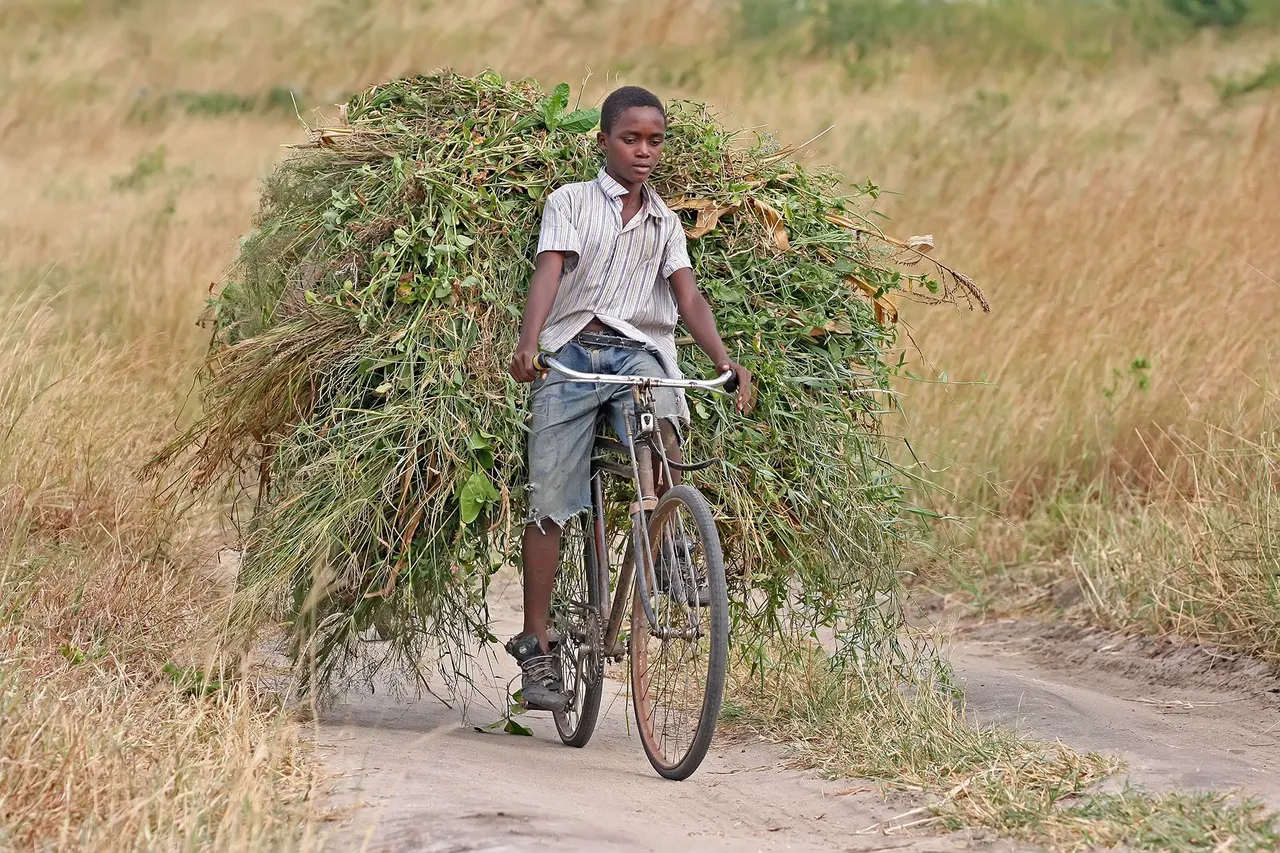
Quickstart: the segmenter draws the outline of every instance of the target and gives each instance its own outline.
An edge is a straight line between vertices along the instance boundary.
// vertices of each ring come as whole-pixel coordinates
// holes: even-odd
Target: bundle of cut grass
[[[268,611],[292,625],[296,652],[325,684],[358,658],[364,675],[389,662],[402,674],[433,658],[448,677],[465,671],[465,649],[490,636],[483,599],[488,577],[511,559],[522,516],[524,389],[508,377],[544,199],[557,185],[594,176],[600,163],[592,136],[596,111],[568,111],[568,86],[546,94],[529,81],[507,82],[491,71],[474,78],[444,72],[372,88],[344,105],[340,122],[316,129],[311,143],[267,178],[255,227],[211,309],[216,327],[203,384],[203,417],[165,455],[194,452],[189,475],[198,486],[252,470],[257,496],[245,534],[240,610],[251,621]],[[886,637],[885,610],[863,604],[892,589],[893,537],[904,494],[878,435],[895,339],[891,293],[914,293],[927,300],[983,300],[972,281],[925,257],[920,246],[891,241],[860,216],[835,175],[801,168],[772,140],[725,131],[701,105],[677,104],[670,109],[667,152],[653,183],[686,221],[695,268],[731,352],[759,378],[758,408],[745,419],[719,398],[694,402],[692,457],[726,460],[698,478],[720,516],[735,586],[735,638],[746,644],[791,625],[839,624],[865,641]],[[712,367],[687,345],[682,366],[689,375],[707,375]],[[384,640],[372,655],[355,654],[372,626]],[[923,262],[929,273],[902,271],[903,261]]]

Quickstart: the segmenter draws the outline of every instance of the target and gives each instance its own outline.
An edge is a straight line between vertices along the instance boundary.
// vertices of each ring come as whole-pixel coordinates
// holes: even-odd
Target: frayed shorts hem
[[[555,512],[549,513],[531,508],[523,522],[524,526],[536,526],[542,534],[546,532],[544,525],[548,522],[563,530],[563,528],[576,518],[581,517],[585,518],[590,513],[590,507],[585,506],[570,512]]]

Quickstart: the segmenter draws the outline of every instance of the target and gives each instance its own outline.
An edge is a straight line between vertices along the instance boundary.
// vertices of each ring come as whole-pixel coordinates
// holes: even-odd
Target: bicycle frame
[[[625,474],[636,484],[637,498],[630,507],[631,527],[631,553],[624,556],[610,612],[605,614],[604,649],[606,656],[620,660],[624,652],[619,636],[626,612],[627,600],[634,592],[635,585],[640,584],[640,598],[651,629],[658,627],[647,593],[654,562],[652,544],[649,540],[648,515],[657,504],[657,496],[650,436],[657,430],[652,412],[645,404],[650,402],[638,386],[633,391],[633,399],[636,404],[640,434],[635,434],[632,423],[628,422],[626,447],[631,461],[630,469],[614,470],[610,463],[600,460],[593,463],[592,488],[595,521],[598,568],[603,599],[608,599],[610,573],[604,520],[603,479],[604,473]],[[664,451],[661,455],[666,482],[670,483],[670,469]]]

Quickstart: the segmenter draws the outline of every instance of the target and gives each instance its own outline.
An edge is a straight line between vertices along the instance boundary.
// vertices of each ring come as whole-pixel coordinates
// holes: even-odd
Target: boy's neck
[[[644,182],[632,182],[622,179],[615,171],[612,166],[606,163],[605,170],[608,175],[625,189],[634,198],[640,198]]]

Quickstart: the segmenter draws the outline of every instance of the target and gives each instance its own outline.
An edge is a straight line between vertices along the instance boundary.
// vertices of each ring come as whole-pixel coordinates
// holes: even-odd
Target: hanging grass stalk
[[[343,676],[417,672],[421,661],[434,661],[447,680],[465,675],[468,650],[491,637],[483,598],[489,576],[512,559],[523,512],[524,388],[508,377],[545,197],[555,187],[596,175],[595,110],[568,111],[568,86],[546,93],[529,81],[508,82],[492,71],[473,78],[442,72],[377,86],[351,99],[336,124],[315,129],[311,142],[266,179],[254,228],[211,307],[214,334],[202,386],[203,415],[155,464],[184,460],[191,484],[203,488],[228,474],[254,481],[256,498],[245,530],[239,613],[246,627],[281,616],[289,623],[299,673],[314,687],[337,686]],[[928,239],[895,242],[857,212],[878,191],[871,183],[849,195],[836,174],[802,168],[772,139],[727,131],[701,105],[677,102],[669,111],[668,144],[653,185],[685,221],[695,268],[732,355],[759,377],[758,407],[748,419],[721,400],[694,401],[691,457],[725,459],[698,479],[718,512],[730,562],[735,640],[745,650],[781,633],[835,625],[853,649],[891,651],[897,622],[894,541],[904,503],[904,484],[887,458],[878,427],[888,405],[898,297],[987,304],[971,280],[928,258]],[[683,369],[693,376],[710,372],[691,346],[682,346]]]

